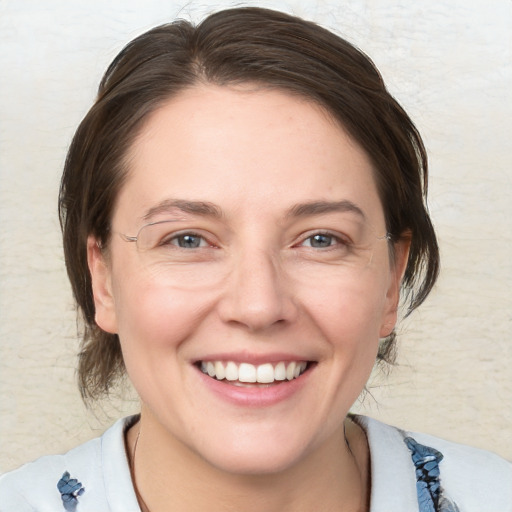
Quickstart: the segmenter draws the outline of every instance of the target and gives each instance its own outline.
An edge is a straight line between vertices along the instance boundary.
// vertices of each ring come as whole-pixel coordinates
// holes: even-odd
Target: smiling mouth
[[[232,361],[199,361],[198,366],[203,373],[216,380],[225,382],[234,385],[242,386],[263,384],[264,385],[274,384],[293,380],[298,378],[309,368],[310,363],[306,361],[298,361],[271,363],[256,365],[248,363],[236,363]]]

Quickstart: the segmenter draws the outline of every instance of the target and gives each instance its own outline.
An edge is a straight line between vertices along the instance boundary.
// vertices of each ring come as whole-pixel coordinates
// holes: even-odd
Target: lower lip
[[[287,400],[300,391],[308,379],[314,368],[309,368],[297,378],[290,381],[280,381],[277,384],[260,386],[252,386],[248,387],[231,384],[224,380],[220,381],[210,377],[203,373],[200,369],[196,369],[202,382],[206,387],[221,399],[241,407],[267,407]]]

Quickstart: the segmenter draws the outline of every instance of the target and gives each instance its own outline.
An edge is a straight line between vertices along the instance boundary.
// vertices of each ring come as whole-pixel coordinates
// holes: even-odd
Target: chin
[[[224,472],[242,476],[260,476],[271,475],[284,472],[289,469],[295,466],[300,459],[296,453],[270,451],[259,449],[241,452],[237,450],[232,453],[228,447],[222,454],[207,454],[205,460],[212,466]]]
[[[219,470],[229,473],[241,475],[269,475],[283,472],[293,467],[306,457],[310,450],[309,443],[298,436],[295,428],[293,433],[278,433],[275,428],[271,433],[259,432],[255,435],[248,432],[231,433],[226,436],[220,436],[215,440],[209,440],[206,449],[197,453],[208,463]]]

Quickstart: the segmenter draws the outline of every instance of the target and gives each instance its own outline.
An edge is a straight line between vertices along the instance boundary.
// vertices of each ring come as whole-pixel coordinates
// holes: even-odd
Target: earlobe
[[[87,246],[87,253],[88,265],[91,276],[93,296],[95,307],[95,319],[98,326],[105,331],[113,334],[117,332],[117,325],[115,309],[115,302],[112,290],[111,275],[111,271],[103,251],[96,240],[92,235],[88,237]]]
[[[398,312],[398,307],[400,299],[400,293],[401,283],[407,266],[411,241],[410,233],[406,233],[398,241],[394,243],[394,257],[391,263],[390,281],[386,296],[386,309],[380,331],[380,337],[384,338],[390,335],[396,324]]]

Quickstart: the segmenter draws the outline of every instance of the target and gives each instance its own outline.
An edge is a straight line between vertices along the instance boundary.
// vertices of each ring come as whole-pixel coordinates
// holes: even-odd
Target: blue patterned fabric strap
[[[411,437],[405,437],[404,441],[411,452],[412,460],[416,469],[416,485],[419,508],[419,512],[460,512],[456,504],[443,495],[440,479],[440,471],[439,464],[443,459],[443,454],[436,449],[420,444]]]
[[[78,503],[78,497],[82,495],[86,490],[78,480],[70,477],[70,473],[66,471],[57,484],[58,491],[59,490],[65,511],[70,512],[76,512]]]

